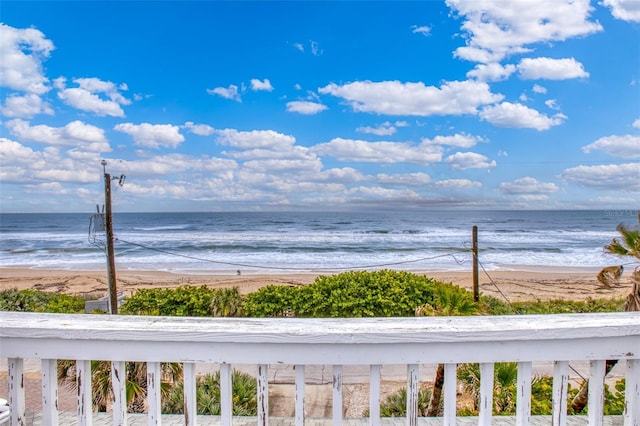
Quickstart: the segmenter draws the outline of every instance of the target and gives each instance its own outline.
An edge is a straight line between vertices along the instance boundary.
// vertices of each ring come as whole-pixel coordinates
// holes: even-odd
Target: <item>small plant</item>
[[[242,416],[253,416],[257,415],[257,382],[255,378],[245,373],[233,369],[232,376],[232,393],[233,415]],[[213,374],[208,374],[197,378],[196,386],[197,414],[206,415],[220,415],[220,372]],[[163,405],[162,409],[163,413],[172,414],[182,414],[184,409],[184,386],[182,381],[178,381],[163,398]]]

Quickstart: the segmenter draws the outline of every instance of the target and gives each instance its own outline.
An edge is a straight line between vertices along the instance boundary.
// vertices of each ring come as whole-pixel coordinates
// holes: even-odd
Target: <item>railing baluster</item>
[[[12,358],[8,360],[9,386],[9,405],[11,410],[10,417],[10,424],[12,425],[22,426],[26,424],[25,415],[25,399],[24,376],[24,362],[22,358]]]
[[[159,362],[147,362],[147,393],[148,415],[148,423],[150,426],[155,425],[161,425],[161,366]]]
[[[232,415],[233,411],[232,400],[232,388],[231,365],[227,363],[220,364],[220,388],[221,402],[220,400],[221,408],[221,422],[223,426],[230,426],[232,423]]]
[[[567,419],[567,401],[568,379],[568,361],[556,361],[554,364],[553,389],[553,409],[552,414],[553,418],[552,423],[553,426],[565,426]]]
[[[295,365],[294,370],[295,368],[295,426],[304,426],[305,418],[305,365]]]
[[[54,426],[58,426],[58,401],[57,364],[57,360],[51,359],[41,359],[41,376],[42,398],[42,414],[43,424]]]
[[[640,359],[628,359],[626,363],[625,392],[625,403],[624,426],[640,426]]]
[[[411,364],[407,366],[408,373],[407,374],[407,383],[406,420],[407,426],[417,426],[418,408],[418,392],[419,380],[418,376],[419,368],[419,364]]]
[[[527,426],[530,424],[531,410],[531,386],[532,380],[531,376],[532,370],[532,362],[518,362],[517,381],[516,408],[516,426]]]
[[[196,384],[195,363],[191,362],[183,363],[183,386],[184,404],[185,426],[196,426],[197,413]]]
[[[380,371],[381,369],[380,365],[371,365],[370,368],[369,406],[370,416],[370,426],[380,426],[380,393],[381,375]]]
[[[127,424],[127,409],[126,386],[127,378],[126,365],[125,361],[114,361],[111,365],[112,391],[114,396],[113,407],[112,405],[113,423],[114,425],[123,426]]]
[[[588,422],[590,426],[602,426],[603,422],[604,385],[605,367],[605,360],[596,360],[590,362],[590,375],[588,385]]]
[[[258,367],[257,389],[258,395],[258,426],[268,426],[269,409],[268,386],[268,366],[261,363]]]
[[[93,422],[92,382],[91,360],[76,360],[76,375],[77,397],[77,408],[78,426],[90,426]]]
[[[333,365],[333,391],[332,420],[334,426],[341,426],[342,422],[343,398],[343,369],[342,365]]]
[[[478,422],[479,426],[489,426],[492,424],[493,404],[494,369],[494,363],[481,363],[479,367],[480,369],[480,390],[479,413],[479,417]]]
[[[444,405],[443,420],[445,426],[456,426],[456,395],[457,391],[456,386],[457,379],[456,372],[457,364],[446,363],[444,371]]]

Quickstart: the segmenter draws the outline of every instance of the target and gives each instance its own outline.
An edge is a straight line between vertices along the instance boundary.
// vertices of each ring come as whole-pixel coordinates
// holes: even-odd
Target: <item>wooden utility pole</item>
[[[478,253],[478,241],[477,234],[478,228],[474,225],[472,229],[472,242],[473,264],[473,287],[474,301],[479,303],[479,286]]]
[[[110,174],[106,172],[106,161],[102,160],[102,164],[104,168],[105,196],[105,225],[106,237],[107,259],[108,286],[109,292],[109,312],[114,315],[118,313],[118,300],[116,280],[116,274],[114,248],[114,240],[112,218],[111,193],[111,178]]]

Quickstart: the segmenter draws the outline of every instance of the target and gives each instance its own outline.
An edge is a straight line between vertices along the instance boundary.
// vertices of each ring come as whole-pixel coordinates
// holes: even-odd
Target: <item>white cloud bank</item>
[[[135,145],[147,148],[159,148],[164,147],[175,148],[186,139],[179,131],[181,127],[168,124],[158,124],[142,123],[137,125],[130,123],[122,123],[115,126],[114,130],[129,134],[133,139]]]

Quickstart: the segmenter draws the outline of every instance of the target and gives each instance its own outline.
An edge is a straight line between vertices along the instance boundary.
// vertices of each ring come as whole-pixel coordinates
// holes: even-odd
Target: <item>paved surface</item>
[[[222,426],[220,416],[197,416],[197,424],[204,426]],[[128,414],[128,426],[148,426],[148,420],[145,414]],[[169,426],[185,425],[183,416],[177,415],[162,415],[162,425]],[[110,413],[94,413],[93,426],[113,425]],[[257,417],[234,417],[232,420],[233,426],[257,426],[258,422]],[[76,413],[62,412],[59,418],[59,425],[72,426],[77,425]],[[500,416],[492,418],[492,426],[511,426],[516,425],[515,417]],[[295,426],[294,418],[269,417],[269,426]],[[531,426],[551,426],[551,416],[531,416]],[[587,416],[570,416],[567,421],[567,426],[588,426]],[[382,426],[406,426],[406,418],[384,418],[380,421]],[[439,426],[443,424],[442,418],[418,418],[418,426]],[[622,416],[607,416],[604,420],[603,426],[623,426],[624,422]],[[28,412],[26,426],[38,426],[42,425],[40,413]],[[332,419],[306,419],[305,426],[332,426]],[[359,419],[344,419],[342,423],[345,426],[368,426],[370,421],[366,418]],[[474,417],[457,418],[457,426],[474,426],[478,424],[478,419]]]

